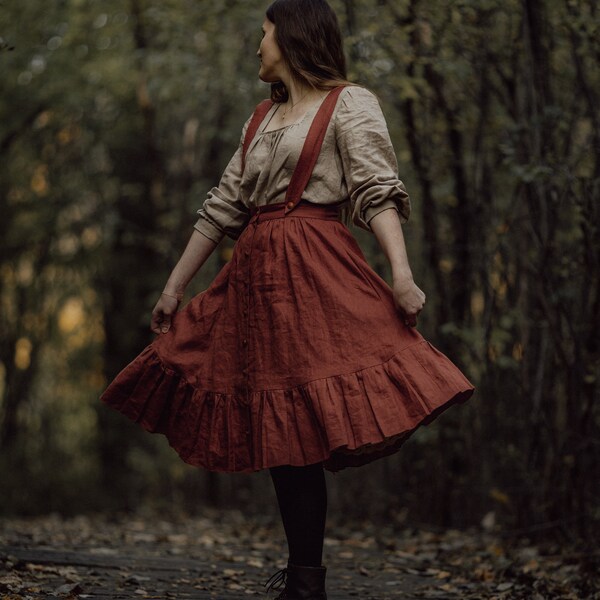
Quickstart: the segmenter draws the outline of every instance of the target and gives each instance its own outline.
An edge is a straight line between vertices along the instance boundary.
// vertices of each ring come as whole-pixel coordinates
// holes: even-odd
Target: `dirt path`
[[[286,550],[283,531],[278,522],[269,517],[249,519],[236,511],[207,511],[202,517],[182,518],[176,521],[134,516],[108,519],[104,516],[63,519],[56,517],[0,521],[0,600],[18,600],[43,598],[120,599],[212,599],[237,600],[253,596],[276,598],[278,590],[266,593],[264,583],[280,568],[285,566]],[[544,555],[540,549],[527,545],[503,545],[493,535],[474,532],[393,531],[364,524],[358,529],[329,525],[323,561],[328,567],[328,600],[352,599],[375,600],[422,598],[481,598],[538,600],[600,598],[600,587],[588,568],[598,572],[598,555],[552,556]]]

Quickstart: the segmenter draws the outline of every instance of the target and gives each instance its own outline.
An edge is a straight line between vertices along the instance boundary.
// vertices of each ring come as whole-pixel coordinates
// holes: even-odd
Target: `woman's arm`
[[[422,310],[426,296],[414,283],[407,256],[401,225],[408,220],[410,212],[410,199],[402,181],[398,179],[398,166],[385,119],[377,98],[368,90],[358,87],[349,87],[339,100],[339,108],[335,116],[336,140],[339,149],[352,212],[352,220],[355,225],[372,232],[377,238],[391,265],[393,276],[393,292],[395,304],[402,314],[406,325],[415,326],[418,313]]]
[[[398,177],[398,165],[383,112],[375,95],[368,90],[358,87],[348,87],[340,96],[334,120],[336,143],[342,164],[344,180],[347,187],[353,224],[361,228],[372,232],[369,223],[375,215],[389,208],[396,208],[402,223],[408,220],[411,208],[409,196],[403,183]]]
[[[174,268],[160,297],[152,313],[151,326],[152,331],[156,333],[167,333],[170,327],[172,315],[176,312],[179,303],[183,297],[186,288],[188,284],[213,251],[218,244],[195,229],[180,259]]]
[[[243,127],[238,147],[222,175],[218,186],[211,189],[201,209],[197,211],[200,217],[194,227],[195,229],[179,261],[173,270],[161,295],[152,313],[151,328],[154,333],[167,333],[170,328],[172,316],[176,311],[188,284],[226,234],[237,240],[247,221],[249,212],[239,196],[239,188],[243,171],[242,156],[244,139],[252,117],[249,117]]]
[[[414,282],[408,259],[401,225],[397,210],[393,209],[386,209],[374,216],[369,222],[370,226],[389,262],[392,270],[394,300],[397,307],[402,313],[406,324],[414,327],[419,313],[423,308],[425,301],[425,295]]]

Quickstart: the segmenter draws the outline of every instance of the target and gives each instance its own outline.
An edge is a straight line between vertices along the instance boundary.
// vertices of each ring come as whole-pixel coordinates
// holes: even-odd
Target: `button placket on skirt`
[[[284,218],[296,205],[291,206],[283,204],[275,210],[271,204],[267,210],[266,205],[258,208],[248,226],[250,235],[245,245],[242,275],[243,293],[242,305],[243,323],[240,329],[242,337],[241,342],[241,358],[243,391],[247,415],[246,414],[247,424],[245,432],[247,438],[251,464],[254,464],[256,444],[260,444],[259,440],[251,440],[253,419],[252,408],[252,394],[256,391],[254,387],[256,382],[255,371],[256,365],[253,353],[255,349],[253,344],[256,327],[260,327],[260,323],[252,323],[254,306],[255,302],[253,284],[253,253],[257,242],[255,238],[259,225],[272,218]],[[263,213],[269,212],[268,217]]]
[[[252,290],[252,253],[254,246],[254,237],[255,237],[260,215],[257,215],[252,224],[251,235],[244,251],[245,257],[244,288],[243,306],[242,343],[242,370],[244,386],[245,402],[248,413],[247,418],[248,425],[245,433],[249,438],[251,435],[252,409],[251,405],[252,385],[254,379],[252,371],[253,366],[251,338],[250,331],[250,321],[252,317],[252,299],[253,295]]]

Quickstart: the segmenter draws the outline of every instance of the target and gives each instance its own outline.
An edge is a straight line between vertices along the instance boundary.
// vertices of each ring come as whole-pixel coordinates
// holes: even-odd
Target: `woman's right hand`
[[[166,333],[170,330],[172,316],[176,313],[180,301],[175,297],[162,293],[152,312],[151,325],[151,329],[155,334]]]
[[[187,284],[217,246],[216,242],[194,229],[187,246],[165,285],[164,290],[152,312],[151,329],[156,334],[167,333],[171,326],[172,320],[183,297]]]

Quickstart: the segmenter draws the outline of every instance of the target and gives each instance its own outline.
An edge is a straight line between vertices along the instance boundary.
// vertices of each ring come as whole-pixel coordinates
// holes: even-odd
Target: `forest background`
[[[344,31],[351,78],[373,90],[380,98],[414,210],[405,230],[414,276],[429,298],[418,329],[461,366],[478,389],[475,397],[419,430],[397,455],[329,477],[330,512],[412,525],[424,523],[456,527],[481,524],[566,537],[591,536],[600,525],[600,335],[600,84],[600,7],[592,0],[332,0]],[[150,509],[194,511],[205,504],[266,512],[277,510],[268,473],[221,475],[185,466],[161,436],[152,436],[97,401],[106,383],[150,341],[149,316],[170,271],[186,243],[207,191],[215,184],[238,143],[242,124],[269,89],[257,79],[257,50],[266,2],[255,0],[65,0],[53,2],[1,0],[0,5],[0,510],[4,515]],[[234,241],[226,237],[196,277],[187,297],[206,288],[231,255]],[[354,228],[353,232],[375,270],[390,283],[389,268],[373,234]]]

